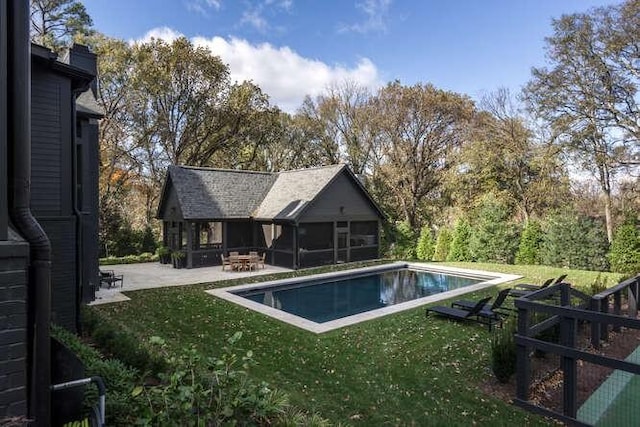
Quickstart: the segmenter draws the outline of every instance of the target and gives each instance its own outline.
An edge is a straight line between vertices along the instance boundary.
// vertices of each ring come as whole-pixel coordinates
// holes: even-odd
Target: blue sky
[[[531,67],[544,65],[544,37],[552,35],[551,20],[565,13],[583,12],[592,7],[621,3],[613,0],[163,0],[83,0],[96,29],[108,35],[133,41],[161,37],[168,40],[183,35],[210,49],[229,65],[233,80],[253,79],[271,98],[271,102],[290,112],[299,107],[305,95],[318,96],[329,86],[350,79],[372,89],[396,79],[407,85],[429,82],[440,88],[466,94],[477,100],[484,93],[506,86],[515,93],[529,80]]]

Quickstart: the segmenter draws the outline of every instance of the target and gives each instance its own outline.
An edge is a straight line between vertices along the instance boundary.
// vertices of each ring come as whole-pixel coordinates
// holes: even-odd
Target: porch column
[[[187,234],[186,255],[186,262],[187,260],[186,268],[193,268],[192,249],[193,251],[193,235],[192,231],[193,223],[189,221],[185,221],[185,228],[184,232],[188,233]]]

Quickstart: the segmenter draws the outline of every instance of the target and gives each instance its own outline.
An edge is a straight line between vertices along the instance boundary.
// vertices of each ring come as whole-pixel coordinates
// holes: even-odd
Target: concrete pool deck
[[[241,272],[228,270],[222,271],[221,266],[217,266],[188,269],[175,269],[169,264],[151,263],[108,265],[100,266],[101,271],[113,271],[117,275],[123,275],[123,287],[101,288],[96,292],[96,299],[89,305],[94,305],[125,301],[130,300],[123,292],[172,286],[182,286],[192,284],[221,281],[291,271],[290,269],[265,264],[265,268],[254,271],[245,271]]]
[[[434,302],[455,297],[518,279],[523,276],[458,268],[425,263],[418,263],[396,262],[389,264],[292,278],[223,288],[212,289],[205,291],[212,295],[229,301],[308,331],[318,334],[383,316],[421,306]],[[236,294],[243,291],[283,286],[321,280],[329,281],[353,275],[371,272],[379,272],[401,268],[407,268],[426,271],[486,279],[482,282],[461,288],[408,301],[322,323],[318,323],[267,305],[256,302]]]

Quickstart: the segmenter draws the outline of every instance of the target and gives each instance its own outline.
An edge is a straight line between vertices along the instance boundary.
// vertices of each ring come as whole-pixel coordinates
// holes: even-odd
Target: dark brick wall
[[[27,267],[28,245],[22,241],[0,241],[0,417],[26,415],[27,411],[27,313],[26,309],[27,289]]]

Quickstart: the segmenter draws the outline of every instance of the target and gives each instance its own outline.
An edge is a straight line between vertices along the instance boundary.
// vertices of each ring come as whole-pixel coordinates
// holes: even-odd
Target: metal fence
[[[640,275],[592,297],[588,296],[574,289],[568,284],[561,284],[537,291],[515,301],[518,312],[518,328],[515,337],[517,348],[517,382],[515,403],[531,411],[555,418],[572,425],[623,426],[640,426],[640,405],[636,402],[640,392],[640,320],[636,319],[638,290],[640,283]]]

